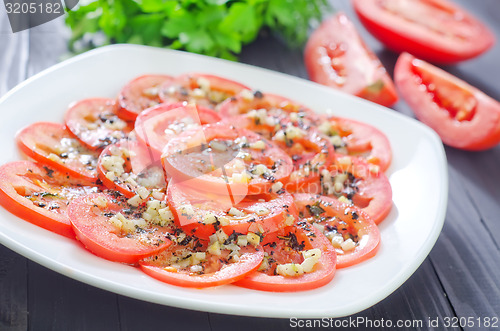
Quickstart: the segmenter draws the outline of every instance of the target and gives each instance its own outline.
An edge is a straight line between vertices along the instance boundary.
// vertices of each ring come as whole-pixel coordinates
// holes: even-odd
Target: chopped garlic
[[[355,248],[356,246],[355,242],[350,238],[346,240],[341,244],[341,246],[342,250],[347,252]]]
[[[283,183],[279,182],[275,182],[271,187],[271,189],[273,193],[277,193],[279,191],[283,188]]]
[[[241,211],[234,207],[231,207],[229,211],[228,210],[228,215],[239,217],[244,217],[245,215],[245,213]]]

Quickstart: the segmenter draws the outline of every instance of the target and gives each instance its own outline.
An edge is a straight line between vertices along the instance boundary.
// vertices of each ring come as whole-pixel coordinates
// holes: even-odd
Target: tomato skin
[[[305,48],[304,55],[305,66],[312,81],[322,84],[385,106],[390,106],[397,102],[398,98],[393,82],[379,60],[373,52],[369,50],[357,31],[354,25],[344,13],[340,13],[323,22],[321,26],[311,35]]]
[[[78,141],[73,136],[62,124],[47,122],[36,122],[20,130],[16,135],[16,141],[19,148],[25,155],[35,160],[48,165],[52,168],[67,172],[73,177],[90,182],[96,182],[97,178],[96,164],[99,153],[95,151],[87,149]],[[69,143],[75,143],[75,153],[69,151],[71,157],[74,153],[74,157],[64,159],[60,157],[60,162],[54,160],[50,158],[50,154],[59,154],[54,148],[62,142]]]
[[[41,164],[28,161],[16,161],[0,166],[0,204],[10,212],[19,217],[38,226],[69,238],[75,238],[75,234],[66,213],[66,202],[70,201],[67,197],[60,195],[57,198],[58,203],[57,208],[52,209],[34,205],[34,202],[25,197],[41,193],[52,192],[57,186],[71,188],[71,195],[86,194],[92,192],[92,190],[99,191],[97,187],[87,187],[77,180],[69,176],[65,173],[53,170]],[[50,180],[40,186],[30,180],[39,181]],[[25,190],[23,194],[19,192]]]
[[[167,248],[172,243],[168,238],[168,229],[157,226],[150,226],[155,232],[152,236],[155,241],[148,244],[140,242],[138,239],[120,234],[118,229],[114,225],[107,221],[108,216],[100,215],[95,215],[93,208],[96,208],[94,200],[100,197],[104,198],[107,202],[106,210],[114,213],[121,212],[124,208],[120,205],[126,202],[116,200],[117,198],[108,194],[98,193],[80,197],[72,201],[68,207],[67,212],[77,238],[86,248],[94,254],[101,257],[112,261],[133,264],[144,258],[158,253]]]
[[[352,0],[355,10],[366,29],[389,48],[397,52],[408,52],[428,61],[439,63],[454,63],[475,57],[488,50],[495,43],[495,38],[491,31],[478,20],[457,5],[447,0],[425,0],[400,2],[409,6],[405,7],[394,8],[394,13],[390,12],[380,5],[386,3],[390,5],[397,4],[393,1],[363,0]],[[435,25],[432,30],[426,25]],[[452,33],[452,37],[447,36]]]
[[[227,98],[234,96],[243,90],[250,88],[238,82],[214,75],[201,73],[190,73],[176,76],[172,81],[166,82],[161,86],[159,94],[160,98],[163,103],[175,103],[184,101],[195,102],[199,108],[217,109],[219,104],[223,102]],[[217,93],[221,93],[221,95],[217,95],[215,99],[211,99],[210,96],[205,95],[201,96],[194,96],[190,94],[194,89],[202,90],[206,89],[205,94],[210,91],[214,91]],[[200,79],[209,84],[208,90],[206,87],[200,85]],[[172,94],[171,89],[175,90]]]
[[[396,64],[395,73],[396,83],[405,100],[410,106],[418,119],[433,129],[441,138],[444,143],[453,147],[472,151],[489,149],[500,143],[500,103],[464,81],[407,53],[402,53]],[[459,112],[466,109],[465,120],[459,120]],[[429,91],[428,84],[433,84],[433,90]]]
[[[173,77],[166,75],[156,75],[145,75],[137,77],[125,85],[120,92],[118,96],[119,112],[118,110],[119,115],[125,119],[133,121],[142,111],[155,105],[161,103],[158,93],[159,86],[164,83],[173,80]]]
[[[114,99],[100,98],[92,98],[78,101],[69,108],[65,114],[64,121],[67,129],[84,144],[87,148],[94,149],[100,149],[123,138],[133,129],[133,123],[125,122],[116,116],[116,102]],[[123,129],[112,129],[106,126],[108,121],[115,122],[120,121],[120,124],[124,125]],[[97,129],[89,129],[87,125],[97,125]]]
[[[327,284],[333,279],[336,269],[337,256],[332,246],[327,238],[318,230],[311,226],[307,228],[307,232],[315,234],[307,237],[306,232],[303,228],[296,227],[286,228],[281,234],[286,234],[292,231],[297,237],[299,242],[304,241],[305,245],[305,249],[321,248],[321,256],[315,267],[316,271],[298,276],[287,277],[279,275],[269,275],[263,272],[256,271],[248,275],[240,281],[234,283],[234,285],[257,290],[275,292],[293,292],[311,290]],[[264,240],[271,243],[273,239],[268,238]]]
[[[325,217],[331,217],[346,223],[359,236],[368,236],[369,240],[361,241],[359,245],[351,251],[345,252],[341,254],[337,251],[337,268],[345,268],[359,263],[375,256],[379,248],[380,242],[380,234],[377,226],[369,216],[361,210],[355,207],[341,203],[336,199],[331,198],[324,196],[309,194],[295,194],[294,197],[295,204],[300,214],[305,218],[313,216],[307,207],[319,202],[319,206],[326,212],[317,215],[318,219],[313,221],[319,224],[330,223],[320,218]]]
[[[194,106],[188,106],[186,102],[179,102],[177,103],[164,103],[146,110],[139,115],[136,120],[136,129],[137,137],[153,149],[159,156],[169,140],[181,132],[173,132],[168,135],[165,131],[170,125],[185,118],[191,118],[195,124],[201,125],[215,123],[221,120],[221,117],[214,111],[210,109]],[[182,128],[179,130],[183,131],[186,129]]]
[[[223,285],[232,283],[243,278],[257,269],[261,263],[265,252],[261,249],[260,249],[242,254],[239,261],[226,265],[218,271],[209,274],[197,275],[191,275],[184,273],[168,271],[158,266],[150,265],[143,261],[140,262],[140,267],[146,274],[163,282],[182,287],[203,288]]]

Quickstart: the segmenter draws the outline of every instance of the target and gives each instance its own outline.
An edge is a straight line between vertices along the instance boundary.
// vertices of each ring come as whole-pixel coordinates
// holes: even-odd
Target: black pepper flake
[[[43,167],[46,172],[48,177],[53,178],[53,176],[54,170],[51,169],[46,166],[43,166]]]

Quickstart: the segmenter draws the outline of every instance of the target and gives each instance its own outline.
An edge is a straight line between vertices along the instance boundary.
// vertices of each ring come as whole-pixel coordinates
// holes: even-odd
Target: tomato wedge
[[[96,169],[99,152],[87,148],[68,131],[63,124],[47,122],[37,122],[26,127],[18,132],[16,136],[17,144],[21,151],[29,157],[51,167],[68,173],[75,178],[95,182],[97,179],[97,173]]]
[[[166,104],[161,104],[155,107],[149,109],[143,112],[137,117],[136,124],[136,132],[139,139],[155,150],[156,154],[161,154],[163,149],[170,139],[189,129],[197,127],[201,125],[215,123],[221,120],[221,117],[214,111],[207,108],[200,108],[193,105],[189,105],[185,102],[180,103]]]
[[[116,113],[116,102],[114,99],[100,98],[93,98],[79,101],[72,105],[66,112],[64,119],[67,129],[74,135],[87,147],[91,149],[100,149],[108,145],[116,142],[127,137],[127,135],[133,128],[133,124],[125,121],[119,118]]]
[[[0,205],[15,215],[38,226],[67,237],[74,239],[75,235],[66,213],[67,205],[76,197],[100,191],[100,187],[87,185],[65,173],[52,169],[44,165],[28,161],[16,161],[0,166]]]
[[[195,103],[202,108],[208,108],[217,110],[219,105],[226,99],[234,96],[243,90],[248,90],[248,87],[237,82],[213,75],[197,73],[190,73],[178,76],[172,81],[167,82],[162,85],[159,92],[160,98],[164,103],[175,103],[185,101],[191,103]]]
[[[125,119],[133,120],[144,110],[161,103],[159,95],[159,86],[164,83],[173,80],[173,77],[166,75],[143,75],[134,79],[125,85],[120,92],[118,97],[119,111],[119,115]]]
[[[125,198],[118,193],[114,195],[99,193],[80,197],[72,201],[68,207],[67,212],[77,237],[87,249],[96,255],[112,261],[132,264],[151,255],[156,254],[167,248],[172,243],[169,239],[171,216],[166,219],[162,210],[167,213],[169,208],[165,203],[158,200],[149,200],[147,204],[136,207],[128,204]]]
[[[307,71],[311,80],[318,83],[346,92],[385,106],[390,106],[397,102],[398,98],[393,82],[378,58],[373,52],[369,50],[357,31],[354,25],[345,14],[341,12],[323,22],[319,28],[312,33],[305,48],[304,59]]]
[[[378,129],[368,124],[353,120],[334,116],[324,117],[318,128],[320,132],[329,137],[330,141],[334,147],[337,154],[356,156],[372,164],[378,165],[381,171],[386,171],[392,161],[392,152],[390,143],[387,137]]]
[[[395,73],[396,83],[405,100],[413,110],[418,119],[429,126],[438,133],[444,143],[450,146],[467,150],[483,150],[496,146],[500,141],[500,103],[477,89],[454,76],[407,53],[402,53],[396,64]]]
[[[326,237],[314,227],[304,223],[302,227],[288,227],[277,233],[266,236],[262,243],[265,253],[264,259],[259,269],[234,284],[240,286],[257,290],[278,292],[311,290],[323,286],[332,280],[335,274],[337,257],[332,245]]]
[[[162,253],[140,262],[141,269],[150,276],[159,280],[176,286],[200,288],[218,286],[232,283],[241,279],[258,268],[263,259],[264,251],[256,244],[256,248],[248,243],[247,236],[219,236],[209,243],[199,241],[197,238],[188,236],[181,231],[176,231],[172,237],[174,244]]]
[[[183,133],[169,141],[164,150],[162,157],[162,162],[169,177],[174,179],[178,182],[185,181],[185,184],[200,190],[222,195],[237,195],[258,194],[271,192],[279,192],[288,179],[293,167],[292,161],[288,155],[273,143],[248,130],[236,128],[225,123],[215,123],[206,125]]]
[[[337,268],[342,268],[354,265],[372,257],[377,253],[380,242],[380,234],[378,228],[371,218],[361,210],[353,206],[342,203],[337,200],[323,196],[308,194],[294,194],[295,204],[299,212],[300,222],[306,222],[318,228],[331,242],[337,254]]]
[[[355,10],[366,29],[389,48],[398,52],[406,51],[428,61],[442,63],[452,63],[473,58],[488,50],[495,43],[495,37],[489,29],[464,9],[447,0],[352,0]]]
[[[97,168],[99,178],[106,187],[120,192],[127,197],[132,197],[145,189],[149,191],[153,190],[164,191],[166,187],[166,180],[164,176],[164,172],[159,158],[153,154],[145,144],[135,139],[131,138],[106,147],[100,155]]]
[[[201,191],[170,180],[167,192],[167,199],[175,216],[176,224],[188,234],[202,239],[206,239],[220,228],[227,234],[235,232],[243,234],[250,232],[265,234],[275,232],[290,223],[291,216],[294,212],[293,199],[290,194],[284,193],[280,195],[270,194],[251,195],[244,197],[224,196]]]

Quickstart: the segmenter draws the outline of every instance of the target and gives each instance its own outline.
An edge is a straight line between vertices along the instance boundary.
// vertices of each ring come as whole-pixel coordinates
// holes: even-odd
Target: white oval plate
[[[64,111],[71,102],[84,98],[97,96],[114,97],[125,83],[136,76],[147,73],[163,73],[173,75],[189,72],[203,72],[217,74],[265,91],[280,94],[296,100],[320,112],[330,107],[334,114],[364,121],[377,127],[387,135],[392,145],[394,158],[388,173],[393,190],[393,210],[380,226],[382,241],[380,250],[375,257],[356,266],[337,271],[334,281],[319,289],[295,293],[270,293],[251,290],[230,285],[204,290],[188,289],[167,285],[147,276],[134,267],[112,262],[96,257],[74,241],[57,235],[22,220],[0,208],[0,243],[36,262],[64,275],[97,287],[134,298],[166,305],[211,312],[264,317],[339,317],[357,313],[381,301],[401,285],[418,268],[430,251],[438,237],[444,221],[448,191],[446,160],[442,144],[435,133],[417,121],[380,106],[298,78],[242,64],[181,52],[141,46],[115,45],[98,49],[73,58],[50,68],[20,84],[0,100],[0,111],[3,119],[0,125],[0,164],[20,158],[14,143],[14,135],[18,129],[36,121],[62,121]]]

